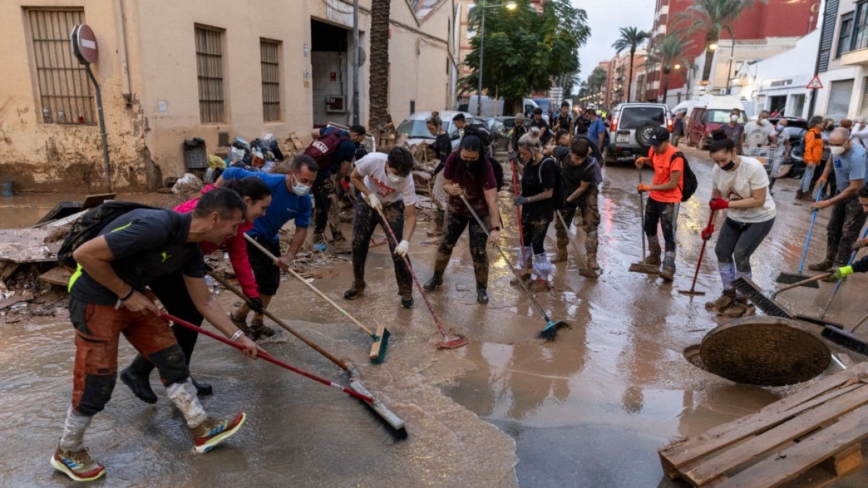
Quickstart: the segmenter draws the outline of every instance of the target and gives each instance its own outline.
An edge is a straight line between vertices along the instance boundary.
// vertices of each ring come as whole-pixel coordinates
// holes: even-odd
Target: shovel
[[[645,218],[644,205],[644,200],[641,192],[639,192],[639,204],[641,217],[642,247],[642,256],[643,262],[635,263],[631,264],[629,271],[632,272],[650,274],[659,274],[660,269],[659,265],[652,265],[644,263],[646,252]],[[639,168],[639,183],[642,184],[642,170]]]

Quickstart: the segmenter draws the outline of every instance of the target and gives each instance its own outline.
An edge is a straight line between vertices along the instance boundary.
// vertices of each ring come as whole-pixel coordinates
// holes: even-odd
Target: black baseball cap
[[[658,127],[653,130],[648,140],[649,145],[654,146],[658,146],[670,139],[670,134],[668,130],[662,127]]]

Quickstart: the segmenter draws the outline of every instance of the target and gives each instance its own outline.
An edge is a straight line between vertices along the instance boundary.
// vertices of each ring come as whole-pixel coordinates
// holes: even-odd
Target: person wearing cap
[[[654,168],[654,177],[651,185],[639,184],[637,188],[640,193],[649,192],[645,212],[645,223],[644,230],[649,240],[649,255],[643,260],[644,264],[660,266],[662,250],[657,235],[658,222],[661,226],[665,244],[665,251],[660,276],[666,281],[672,281],[676,270],[675,265],[677,217],[682,196],[683,184],[684,159],[676,147],[669,143],[670,134],[664,127],[657,127],[649,138],[650,149],[648,157],[637,158],[634,165],[641,171],[646,164]]]

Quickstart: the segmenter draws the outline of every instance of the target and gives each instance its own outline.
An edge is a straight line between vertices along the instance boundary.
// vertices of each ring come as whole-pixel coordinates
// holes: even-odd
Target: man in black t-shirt
[[[575,140],[570,148],[568,157],[560,161],[561,165],[565,199],[564,207],[560,211],[567,226],[563,226],[560,219],[555,219],[558,253],[552,262],[563,262],[567,260],[569,239],[568,231],[577,210],[581,212],[583,229],[586,233],[585,243],[587,258],[587,268],[595,272],[600,268],[596,258],[598,247],[598,229],[600,222],[600,218],[598,206],[598,185],[602,176],[597,159],[590,155],[588,140],[580,138]]]
[[[552,136],[549,127],[548,123],[544,120],[542,115],[543,113],[542,109],[538,107],[533,112],[533,119],[530,125],[532,127],[536,127],[540,129],[540,141],[543,146],[547,145]]]
[[[561,105],[559,114],[555,118],[553,122],[552,130],[556,132],[559,130],[564,130],[571,134],[573,127],[573,119],[569,112],[569,103],[563,102]]]
[[[200,313],[221,332],[243,347],[243,352],[250,357],[257,356],[258,347],[234,326],[217,302],[212,300],[204,278],[204,263],[199,241],[218,243],[235,234],[246,206],[238,194],[228,189],[217,189],[202,195],[193,213],[183,214],[161,209],[139,209],[128,212],[108,223],[97,236],[78,247],[73,255],[79,266],[70,279],[69,313],[75,330],[76,350],[72,398],[61,439],[50,462],[53,467],[76,481],[94,480],[104,475],[104,467],[91,459],[83,444],[84,433],[94,415],[102,410],[110,398],[116,381],[118,347],[121,334],[158,369],[169,397],[184,416],[193,436],[196,450],[202,454],[235,433],[247,418],[244,412],[222,420],[207,416],[198,399],[196,389],[190,381],[184,354],[167,322],[157,314],[157,307],[146,294],[146,289],[153,278],[181,269],[190,296]]]

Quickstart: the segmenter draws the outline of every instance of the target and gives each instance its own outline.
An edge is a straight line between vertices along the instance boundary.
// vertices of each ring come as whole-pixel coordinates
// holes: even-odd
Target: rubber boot
[[[487,294],[487,289],[484,285],[477,283],[477,302],[480,304],[486,304],[489,302],[489,298]]]
[[[648,265],[659,266],[662,264],[661,257],[662,253],[662,249],[656,236],[649,236],[649,253],[643,262],[643,263]]]
[[[705,306],[706,310],[715,312],[720,313],[734,302],[736,298],[736,294],[735,290],[728,290],[724,289],[722,294],[716,301],[706,302]]]
[[[212,385],[204,383],[199,383],[191,376],[189,379],[197,391],[197,395],[202,396],[209,396],[213,394],[213,389]]]
[[[141,355],[137,355],[131,364],[121,372],[120,377],[123,383],[127,385],[135,396],[142,401],[149,404],[155,404],[158,399],[151,387],[149,380],[150,373],[155,368],[150,362]]]
[[[443,275],[450,259],[450,255],[438,252],[437,251],[435,259],[434,274],[430,280],[423,285],[423,289],[427,291],[433,291],[443,283]]]
[[[568,252],[567,247],[570,241],[566,238],[558,237],[557,240],[557,253],[555,257],[550,262],[555,263],[566,262],[568,258]]]
[[[676,270],[675,261],[675,252],[667,252],[664,259],[660,276],[664,281],[671,282],[674,278],[674,274]]]
[[[587,256],[587,268],[594,271],[598,271],[600,268],[599,264],[597,260],[597,257],[595,253],[588,253]]]

